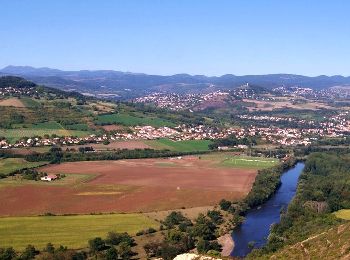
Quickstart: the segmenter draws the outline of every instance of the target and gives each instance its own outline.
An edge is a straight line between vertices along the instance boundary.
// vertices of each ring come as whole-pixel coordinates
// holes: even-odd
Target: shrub
[[[95,238],[91,240],[89,240],[89,246],[91,251],[95,253],[95,252],[100,251],[102,251],[105,247],[105,243],[102,238],[98,237]]]
[[[181,212],[177,212],[173,211],[166,217],[163,224],[169,229],[175,227],[173,226],[178,225],[182,222],[189,219],[185,218]]]
[[[15,258],[16,257],[16,253],[14,249],[11,247],[5,249],[4,248],[0,248],[0,259],[3,260],[11,260]]]
[[[118,258],[118,254],[117,250],[113,247],[109,248],[106,252],[105,257],[106,260],[117,260]]]
[[[223,199],[219,202],[219,204],[221,209],[225,211],[227,211],[230,207],[232,203],[230,201]]]
[[[44,249],[44,251],[52,254],[55,252],[55,249],[53,245],[54,244],[48,243]]]
[[[134,244],[134,240],[127,232],[123,233],[109,232],[107,235],[106,243],[112,245],[118,245],[123,242],[127,243],[128,245],[133,246]]]
[[[145,233],[142,229],[140,232],[139,230],[136,234],[136,236],[140,236],[145,234]]]

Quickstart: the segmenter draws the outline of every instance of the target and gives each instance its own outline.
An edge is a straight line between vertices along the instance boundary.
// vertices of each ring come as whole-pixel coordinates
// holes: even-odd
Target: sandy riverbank
[[[227,234],[218,238],[218,241],[222,247],[222,253],[221,251],[222,256],[229,256],[232,251],[233,251],[234,247],[234,242],[232,238],[231,234]]]

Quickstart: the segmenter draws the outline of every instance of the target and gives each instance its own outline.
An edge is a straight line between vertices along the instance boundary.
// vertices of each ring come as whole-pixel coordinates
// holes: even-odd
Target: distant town
[[[330,118],[326,122],[317,123],[313,121],[289,119],[280,117],[260,116],[239,115],[238,118],[266,122],[295,121],[296,123],[308,126],[299,128],[286,128],[270,126],[264,127],[257,127],[252,125],[248,127],[231,127],[222,129],[201,125],[191,126],[183,124],[173,128],[168,127],[137,126],[132,128],[133,132],[129,133],[115,131],[111,133],[100,135],[92,135],[85,137],[59,137],[57,136],[49,138],[38,137],[32,138],[25,138],[13,144],[4,139],[0,141],[0,148],[5,149],[23,147],[42,146],[65,145],[100,143],[107,141],[111,142],[121,140],[150,140],[163,138],[167,138],[174,141],[211,139],[212,140],[225,138],[232,135],[239,139],[247,137],[258,137],[262,140],[268,143],[291,146],[296,145],[308,145],[322,137],[343,137],[350,134],[350,122],[348,119],[348,112],[345,112]]]

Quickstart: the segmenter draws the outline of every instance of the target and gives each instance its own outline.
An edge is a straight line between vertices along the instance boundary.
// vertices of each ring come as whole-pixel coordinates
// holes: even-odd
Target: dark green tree
[[[32,245],[28,245],[23,252],[20,258],[24,260],[27,260],[34,259],[36,254],[37,254],[37,252],[34,246]]]
[[[106,260],[117,260],[118,258],[118,252],[114,247],[110,247],[106,252],[105,257]]]
[[[123,243],[120,243],[118,252],[119,252],[120,257],[125,260],[126,260],[130,259],[133,255],[135,253],[133,253],[129,244],[125,242],[121,242]]]
[[[1,248],[0,249],[0,259],[3,260],[10,260],[14,259],[17,255],[15,251],[12,247],[10,247],[5,249]]]
[[[44,249],[44,251],[52,254],[55,252],[55,249],[52,243],[48,243]]]
[[[91,251],[91,252],[95,253],[104,249],[105,247],[105,243],[103,239],[99,237],[97,237],[91,240],[89,240],[89,247]]]

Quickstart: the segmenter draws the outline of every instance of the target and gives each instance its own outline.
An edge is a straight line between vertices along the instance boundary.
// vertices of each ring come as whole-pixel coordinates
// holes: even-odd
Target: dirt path
[[[219,243],[222,247],[221,255],[224,256],[229,256],[232,251],[233,251],[234,247],[234,242],[232,238],[231,234],[226,234],[226,235],[219,237],[218,240]]]

